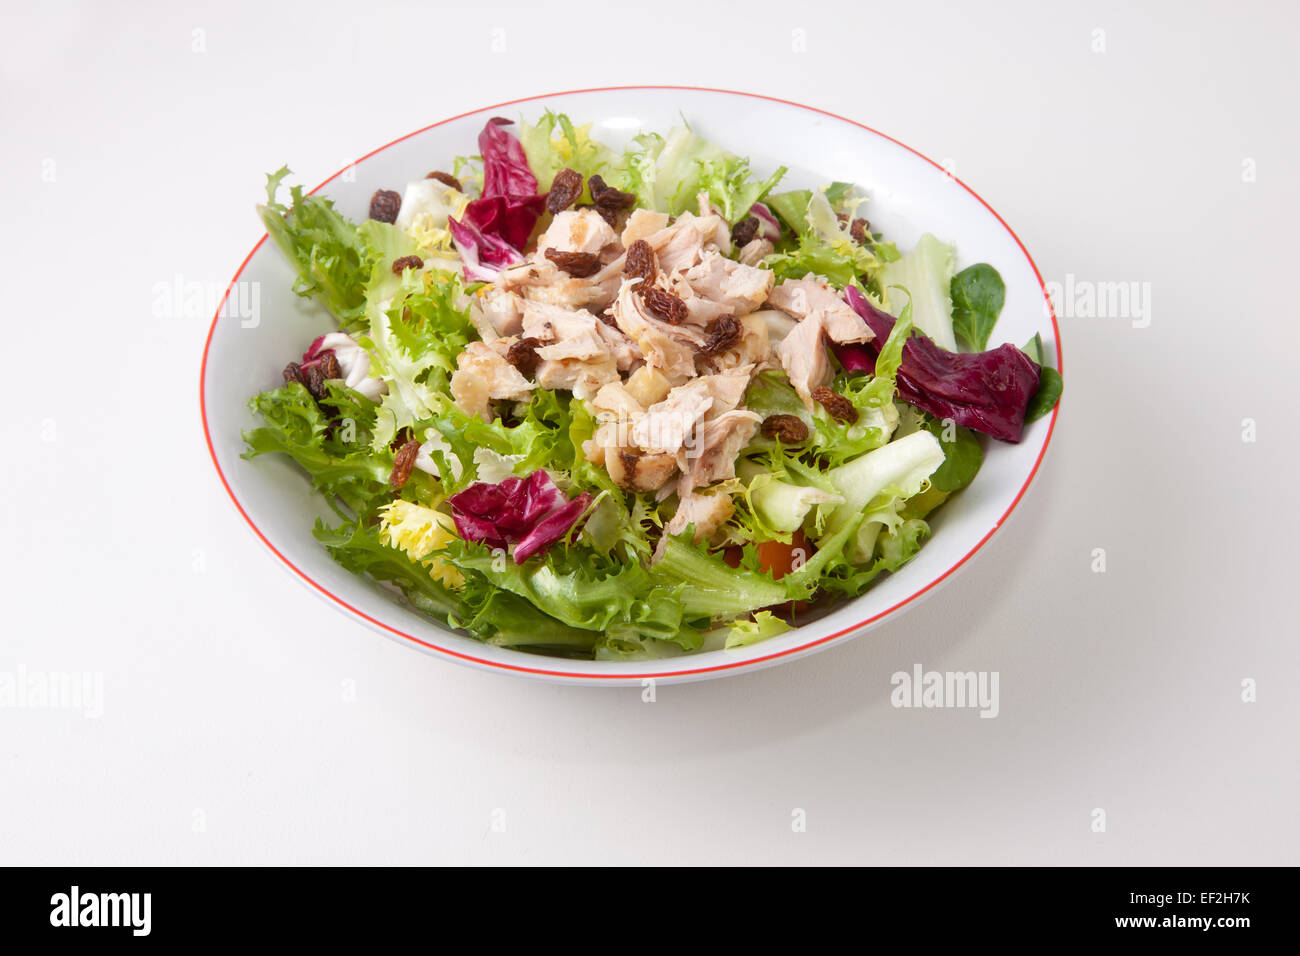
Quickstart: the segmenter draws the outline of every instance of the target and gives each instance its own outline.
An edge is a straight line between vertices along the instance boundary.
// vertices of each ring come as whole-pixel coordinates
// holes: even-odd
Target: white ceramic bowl
[[[264,236],[239,268],[208,335],[200,384],[204,426],[214,464],[237,509],[264,544],[300,579],[356,619],[434,655],[501,672],[572,683],[639,683],[649,677],[667,682],[701,679],[774,665],[847,640],[899,614],[933,590],[980,550],[1020,501],[1033,478],[1051,437],[1057,412],[1028,426],[1018,446],[989,441],[984,464],[975,482],[936,513],[931,538],[912,561],[859,598],[810,623],[753,647],[637,663],[566,661],[489,646],[435,624],[405,606],[396,594],[337,565],[310,534],[316,516],[330,513],[294,465],[280,455],[242,461],[241,430],[256,425],[246,403],[250,395],[279,383],[281,368],[315,336],[333,328],[326,311],[291,293],[292,271]],[[1004,221],[970,189],[911,148],[854,121],[786,101],[728,91],[673,87],[634,87],[587,90],[533,97],[492,106],[436,123],[373,151],[319,186],[349,218],[363,219],[376,188],[398,189],[458,155],[475,152],[476,137],[487,118],[498,115],[535,120],[546,108],[567,113],[578,122],[594,121],[593,134],[617,147],[641,130],[665,131],[685,117],[700,135],[750,159],[755,170],[763,175],[782,163],[791,167],[781,188],[820,185],[833,180],[857,183],[871,194],[867,214],[873,226],[906,251],[924,231],[957,244],[960,267],[980,261],[994,264],[1006,283],[1006,303],[990,344],[1027,342],[1037,332],[1061,369],[1059,330],[1040,276],[1027,251]]]

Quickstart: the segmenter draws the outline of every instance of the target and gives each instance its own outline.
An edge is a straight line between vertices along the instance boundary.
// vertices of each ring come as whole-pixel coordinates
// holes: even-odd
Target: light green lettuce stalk
[[[953,247],[926,232],[912,250],[895,261],[885,264],[875,278],[884,292],[890,312],[899,316],[902,304],[892,286],[901,286],[910,296],[913,324],[940,347],[952,351],[957,351],[952,318],[951,284],[956,268],[956,255]]]
[[[856,545],[858,559],[869,558],[878,528],[871,526],[883,521],[896,504],[919,493],[926,481],[944,462],[944,451],[939,441],[929,431],[919,431],[901,438],[826,473],[826,477],[845,500],[831,514],[826,527],[826,536],[830,537],[853,521],[866,517]]]

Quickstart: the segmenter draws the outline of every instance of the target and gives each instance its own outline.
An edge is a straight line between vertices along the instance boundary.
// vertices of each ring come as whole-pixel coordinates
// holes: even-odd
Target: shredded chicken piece
[[[753,313],[738,318],[742,330],[740,340],[729,349],[714,356],[707,363],[716,373],[733,369],[746,365],[753,365],[756,372],[772,363],[773,355],[767,324],[760,313]]]
[[[632,443],[645,451],[672,454],[676,454],[684,448],[695,429],[713,407],[713,399],[705,389],[693,387],[701,380],[697,379],[686,385],[674,388],[666,399],[652,406],[634,422],[631,432]]]
[[[494,286],[505,291],[515,293],[526,301],[569,309],[589,308],[598,312],[609,306],[617,293],[619,274],[611,271],[608,267],[588,278],[571,277],[544,257],[522,263],[502,271],[495,280]]]
[[[682,472],[677,489],[679,496],[685,498],[695,489],[714,482],[735,477],[735,460],[738,454],[751,440],[761,420],[759,414],[746,410],[734,410],[704,422],[695,430],[693,446],[678,453],[678,464]]]
[[[694,541],[712,540],[717,532],[733,514],[735,509],[730,497],[721,493],[706,495],[689,495],[681,499],[676,512],[664,527],[663,534],[654,559],[661,558],[668,537],[684,532],[690,525],[694,525]]]
[[[669,222],[669,214],[637,208],[633,210],[621,234],[620,240],[624,248],[630,247],[637,240],[644,239],[666,228]]]
[[[738,262],[748,266],[756,266],[764,259],[775,252],[775,247],[769,240],[761,238],[755,238],[741,248],[738,254]]]
[[[702,260],[685,273],[685,280],[698,296],[718,304],[734,315],[739,316],[752,312],[762,305],[773,289],[774,274],[770,271],[739,263],[715,252],[705,255]]]
[[[666,272],[685,271],[698,263],[706,251],[730,250],[730,234],[726,221],[716,215],[696,216],[688,211],[683,213],[672,224],[648,236],[643,237],[657,254],[660,268]]]
[[[457,405],[468,413],[478,415],[485,421],[492,421],[490,401],[499,399],[526,400],[535,386],[503,358],[500,353],[482,342],[470,342],[457,358],[458,369],[450,379],[450,390]]]
[[[823,337],[823,312],[815,311],[795,325],[775,349],[775,353],[800,398],[809,410],[814,409],[812,394],[814,389],[829,382],[831,378],[831,370]]]
[[[605,412],[617,419],[630,420],[645,413],[645,407],[632,393],[622,381],[605,384],[596,394],[591,401],[591,405],[599,412]]]
[[[768,297],[769,304],[801,320],[816,314],[822,315],[822,326],[830,340],[841,343],[853,343],[869,341],[874,337],[869,326],[840,296],[834,289],[810,277],[797,280],[787,280],[774,287]]]
[[[612,308],[612,313],[619,328],[635,342],[644,357],[646,364],[654,367],[672,382],[681,384],[695,375],[695,354],[705,345],[706,337],[702,329],[688,324],[673,326],[650,314],[636,290],[641,280],[625,280]]]
[[[592,209],[564,210],[556,215],[547,230],[538,239],[534,260],[544,260],[546,249],[568,252],[582,252],[599,255],[604,253],[610,258],[616,256],[621,248],[618,237],[606,221]]]
[[[622,488],[639,492],[655,491],[664,487],[677,470],[677,459],[674,455],[656,454],[643,455],[623,448],[616,453],[606,453],[605,464],[612,480]]]
[[[521,331],[524,300],[517,294],[496,286],[484,286],[480,293],[470,297],[469,316],[484,342],[490,342],[501,336],[516,335]]]

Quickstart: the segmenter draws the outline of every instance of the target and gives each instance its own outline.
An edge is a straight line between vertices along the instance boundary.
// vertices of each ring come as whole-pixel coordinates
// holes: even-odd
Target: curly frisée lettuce
[[[282,375],[249,401],[258,424],[245,432],[245,458],[290,460],[334,511],[312,534],[342,567],[381,583],[419,612],[478,641],[534,654],[616,661],[745,648],[787,632],[808,612],[863,593],[882,575],[897,572],[925,545],[933,512],[976,480],[986,451],[981,432],[1014,441],[1028,416],[1044,413],[1060,395],[1059,375],[1043,366],[1041,343],[960,354],[959,344],[984,350],[1004,300],[1001,278],[987,263],[957,271],[957,250],[927,234],[905,254],[870,227],[868,194],[847,181],[777,191],[787,167],[759,169],[684,123],[663,133],[643,130],[615,148],[564,114],[547,111],[533,122],[493,118],[480,131],[476,156],[444,158],[445,168],[377,193],[365,222],[349,222],[327,198],[283,185],[288,169],[270,175],[259,215],[297,276],[292,287],[329,311],[333,332],[307,331]]]

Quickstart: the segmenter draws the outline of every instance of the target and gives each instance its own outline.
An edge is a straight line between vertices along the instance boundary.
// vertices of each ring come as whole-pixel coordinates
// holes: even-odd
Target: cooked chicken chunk
[[[633,210],[624,228],[620,238],[621,243],[624,248],[630,247],[637,239],[645,239],[668,226],[669,218],[668,214],[639,208]]]
[[[726,221],[715,215],[700,217],[687,211],[682,213],[672,224],[644,238],[657,254],[661,270],[666,272],[685,271],[698,263],[706,252],[730,249],[730,234]]]
[[[518,294],[493,285],[483,287],[479,294],[470,296],[470,318],[483,340],[488,343],[501,336],[516,335],[521,331],[524,300]]]
[[[598,255],[602,253],[618,255],[619,238],[602,217],[592,209],[564,210],[556,215],[547,230],[538,238],[535,259],[545,260],[545,250],[553,248],[558,251],[590,253]]]
[[[675,456],[663,454],[641,454],[625,449],[615,452],[608,452],[605,457],[605,464],[611,477],[620,487],[637,492],[646,492],[661,489],[677,471],[677,460]]]
[[[831,378],[831,370],[826,348],[823,339],[823,323],[824,313],[815,310],[806,318],[802,319],[776,347],[775,352],[791,383],[808,409],[813,409],[812,391],[819,386],[827,384]]]
[[[873,334],[865,322],[839,295],[834,289],[812,278],[807,277],[797,280],[786,280],[774,287],[768,297],[769,304],[801,320],[819,312],[823,318],[822,326],[831,341],[842,343],[864,342],[873,339]]]
[[[688,324],[674,326],[660,320],[647,311],[640,296],[635,293],[637,281],[624,281],[612,309],[617,326],[637,344],[647,364],[657,369],[672,382],[684,382],[695,374],[695,354],[705,345],[706,337],[702,329]]]
[[[679,453],[678,464],[683,473],[678,485],[678,495],[685,498],[695,489],[719,480],[735,477],[735,461],[738,453],[750,442],[762,418],[754,412],[738,410],[728,412],[714,419],[704,421],[696,430],[694,447]]]
[[[485,421],[492,421],[490,401],[499,399],[526,400],[534,386],[495,350],[482,342],[470,342],[457,358],[458,367],[450,381],[450,390],[457,405],[468,413],[478,415]]]
[[[645,408],[622,381],[605,384],[594,396],[590,404],[599,412],[604,412],[618,419],[630,420],[645,413]]]
[[[694,525],[694,541],[698,542],[711,539],[734,512],[734,506],[729,495],[716,493],[708,495],[689,495],[681,499],[676,512],[663,528],[664,538],[660,540],[666,544],[666,537],[679,534],[686,530],[688,526]]]
[[[685,446],[699,423],[703,420],[713,406],[713,399],[705,389],[693,387],[701,380],[697,379],[686,385],[673,389],[665,400],[650,407],[645,414],[637,419],[631,431],[632,442],[644,451],[676,454]]]
[[[772,351],[767,324],[760,313],[753,313],[738,318],[741,328],[741,339],[730,348],[716,355],[710,357],[707,363],[716,373],[746,365],[755,366],[754,371],[758,371],[760,366],[766,366],[772,359]]]
[[[764,259],[775,252],[775,247],[768,239],[757,238],[752,240],[741,249],[738,254],[738,261],[744,265],[756,266]]]
[[[774,277],[773,272],[738,263],[716,252],[704,255],[703,259],[685,273],[685,279],[697,295],[725,307],[730,313],[739,316],[752,312],[762,304],[773,290]]]

